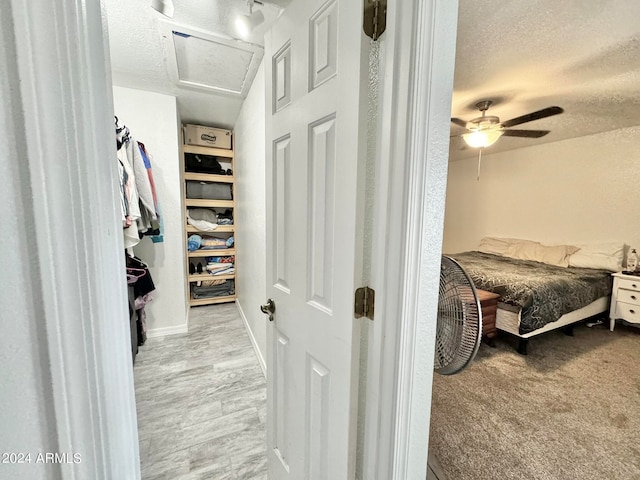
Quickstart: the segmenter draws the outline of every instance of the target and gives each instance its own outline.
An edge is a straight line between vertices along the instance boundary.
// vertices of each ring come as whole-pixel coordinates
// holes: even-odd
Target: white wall
[[[250,91],[243,105],[234,129],[236,187],[235,191],[236,209],[235,216],[237,243],[236,241],[237,265],[237,304],[246,322],[263,369],[266,370],[266,318],[259,310],[259,306],[266,301],[266,245],[265,174],[265,80],[264,63],[261,63]]]
[[[148,264],[156,289],[153,295],[153,301],[146,306],[147,326],[150,335],[177,333],[187,329],[187,304],[185,283],[184,244],[181,206],[182,196],[180,187],[179,130],[176,97],[145,91],[113,86],[114,110],[120,121],[130,129],[132,136],[143,143],[152,156],[151,160],[155,184],[164,224],[164,243],[154,243],[146,236],[134,249],[136,255]]]
[[[483,156],[480,180],[476,180],[477,158],[450,162],[448,179],[443,250],[449,254],[475,248],[483,236],[501,236],[536,240],[545,243],[588,243],[619,241],[640,248],[640,126],[629,128],[490,155]]]

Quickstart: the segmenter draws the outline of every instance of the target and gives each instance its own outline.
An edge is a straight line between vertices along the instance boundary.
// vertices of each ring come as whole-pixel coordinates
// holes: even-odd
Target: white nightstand
[[[613,274],[614,279],[610,310],[610,331],[614,330],[616,319],[622,319],[631,323],[640,324],[640,276],[628,275],[620,272]]]

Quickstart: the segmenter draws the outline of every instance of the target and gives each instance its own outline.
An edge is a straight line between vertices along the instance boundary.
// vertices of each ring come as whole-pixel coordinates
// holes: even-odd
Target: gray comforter
[[[500,293],[501,308],[521,309],[520,334],[525,334],[541,328],[548,323],[558,320],[562,315],[585,306],[599,298],[611,294],[612,280],[610,272],[600,270],[580,268],[564,268],[532,261],[526,261],[477,252],[465,252],[451,256],[459,262],[471,277],[476,287],[480,289]]]

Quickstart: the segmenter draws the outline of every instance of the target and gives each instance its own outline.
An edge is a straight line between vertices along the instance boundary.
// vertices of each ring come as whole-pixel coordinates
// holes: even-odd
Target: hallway
[[[238,479],[267,480],[265,435],[266,423],[266,382],[235,304],[193,308],[190,313],[189,333],[150,339],[140,349],[134,368],[142,476],[144,480],[166,479],[177,480],[213,479],[217,480]]]

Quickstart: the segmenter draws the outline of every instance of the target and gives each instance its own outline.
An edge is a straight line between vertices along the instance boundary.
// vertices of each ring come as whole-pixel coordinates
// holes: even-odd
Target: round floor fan
[[[444,375],[450,375],[458,373],[468,366],[475,356],[480,346],[482,331],[482,312],[476,289],[471,279],[460,264],[450,257],[442,256],[440,279],[434,367],[435,372]],[[444,479],[443,470],[437,458],[430,449],[428,455],[428,467],[427,480]]]
[[[460,264],[450,257],[443,256],[441,264],[434,368],[435,372],[444,375],[450,375],[460,372],[473,360],[479,348],[482,334],[482,312],[476,289],[471,279]]]

